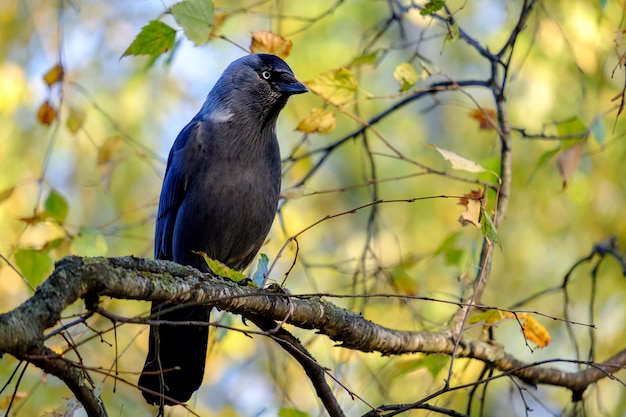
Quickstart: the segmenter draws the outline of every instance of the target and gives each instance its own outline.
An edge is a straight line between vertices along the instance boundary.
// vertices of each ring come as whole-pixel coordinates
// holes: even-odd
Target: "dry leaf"
[[[462,212],[459,218],[459,222],[464,226],[472,224],[480,228],[481,207],[483,202],[484,193],[482,189],[474,190],[460,198],[458,204],[466,207],[465,211]]]
[[[481,130],[494,130],[494,126],[496,122],[497,114],[495,110],[490,108],[479,108],[469,112],[469,116],[479,122],[479,126]]]
[[[44,82],[50,87],[55,84],[62,81],[64,77],[64,70],[62,64],[56,64],[56,65],[46,72],[46,73],[43,77]]]
[[[477,227],[480,227],[480,222],[481,206],[479,201],[473,200],[467,200],[466,210],[462,212],[459,218],[459,221],[463,227],[471,223]]]
[[[476,162],[463,157],[459,155],[454,152],[443,149],[438,147],[430,144],[425,146],[427,146],[436,150],[441,154],[444,159],[448,160],[451,164],[453,169],[457,170],[461,170],[473,173],[477,173],[486,171],[486,169]]]
[[[46,125],[50,125],[56,118],[58,114],[57,110],[46,100],[40,107],[38,110],[37,118],[40,123]]]
[[[299,186],[297,187],[293,187],[285,189],[280,192],[280,198],[286,200],[294,200],[299,198],[303,196],[305,192],[305,187],[303,186]]]
[[[300,122],[296,128],[299,131],[306,133],[316,133],[324,134],[332,132],[336,126],[336,119],[334,113],[328,110],[320,108],[312,108],[310,114]]]
[[[289,56],[292,46],[292,42],[275,33],[267,31],[252,32],[252,40],[250,50],[253,53],[268,53],[276,55],[284,59]]]
[[[576,170],[578,166],[581,159],[582,153],[582,143],[577,143],[564,151],[560,153],[556,161],[559,172],[563,180],[563,188],[565,188],[571,179],[572,175]]]

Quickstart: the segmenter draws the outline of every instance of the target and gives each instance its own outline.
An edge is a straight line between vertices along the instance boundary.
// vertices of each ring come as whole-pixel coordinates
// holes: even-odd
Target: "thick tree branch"
[[[240,286],[230,281],[203,274],[195,269],[168,262],[130,257],[112,258],[91,258],[67,257],[57,263],[54,273],[40,286],[32,297],[19,307],[0,316],[0,355],[8,353],[20,359],[29,361],[49,373],[56,375],[66,383],[85,407],[90,416],[105,416],[104,409],[79,369],[44,346],[44,330],[56,324],[65,308],[80,298],[93,299],[98,296],[151,301],[172,301],[180,303],[207,302],[218,308],[252,318],[259,317],[285,322],[304,329],[315,329],[346,348],[368,352],[376,351],[386,355],[412,353],[451,354],[456,347],[453,332],[419,332],[395,330],[378,325],[357,314],[347,311],[319,298],[300,298],[283,293]],[[622,369],[626,364],[626,348],[602,364],[590,364],[586,371],[572,373],[533,364],[526,364],[507,354],[500,345],[463,336],[458,345],[455,356],[477,359],[531,384],[547,384],[565,387],[573,392],[574,401],[578,399],[589,385]]]

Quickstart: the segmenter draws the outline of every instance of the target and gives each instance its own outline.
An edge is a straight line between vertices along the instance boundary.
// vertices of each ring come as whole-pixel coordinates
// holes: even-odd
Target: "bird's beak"
[[[291,75],[287,77],[284,77],[279,84],[279,89],[282,93],[290,95],[300,94],[305,93],[309,91],[307,87],[303,83],[299,82],[296,78]]]

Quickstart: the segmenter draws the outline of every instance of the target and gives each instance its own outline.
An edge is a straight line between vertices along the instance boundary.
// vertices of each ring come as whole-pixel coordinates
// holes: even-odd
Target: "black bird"
[[[217,81],[197,115],[180,132],[170,152],[159,202],[155,235],[155,258],[169,260],[208,272],[205,260],[193,251],[201,251],[237,270],[242,270],[252,261],[267,236],[276,213],[281,181],[280,156],[276,133],[277,117],[291,95],[308,92],[307,88],[297,80],[289,66],[275,55],[259,54],[246,56],[232,62]],[[149,404],[170,405],[187,401],[201,384],[204,372],[209,326],[162,326],[151,326],[148,355],[138,385],[153,392],[143,391],[143,395]],[[183,308],[159,315],[157,319],[172,321],[208,321],[211,307],[202,306]],[[173,305],[153,303],[152,310],[153,315]]]

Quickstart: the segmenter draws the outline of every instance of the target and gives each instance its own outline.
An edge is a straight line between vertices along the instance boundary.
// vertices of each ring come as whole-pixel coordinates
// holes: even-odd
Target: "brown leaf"
[[[46,125],[50,125],[56,118],[58,114],[57,110],[46,100],[40,107],[38,110],[37,118],[40,123]]]
[[[46,73],[43,77],[44,82],[50,87],[55,84],[62,81],[64,77],[64,70],[61,64],[58,63],[50,69]]]
[[[252,32],[252,40],[250,50],[253,53],[268,53],[276,55],[284,59],[289,56],[292,46],[292,42],[275,33],[267,31]]]
[[[477,189],[479,190],[473,190],[466,194],[461,198],[459,200],[459,205],[467,206],[468,205],[468,201],[472,199],[475,200],[482,200],[484,195],[484,191],[481,189]]]
[[[481,188],[477,190],[473,190],[461,197],[458,204],[466,207],[465,211],[462,212],[459,218],[459,222],[464,226],[472,224],[480,228],[481,207],[483,203],[484,192]]]
[[[560,153],[556,161],[558,170],[563,180],[563,188],[565,188],[571,179],[572,175],[576,170],[578,166],[581,159],[582,153],[582,143],[577,143],[564,151]]]
[[[472,224],[477,227],[480,227],[480,220],[481,206],[479,201],[473,200],[467,200],[466,209],[460,214],[459,221],[463,227],[469,224]]]
[[[497,118],[497,114],[495,110],[490,108],[479,108],[469,112],[469,116],[479,122],[479,126],[481,130],[494,130],[494,126]]]

